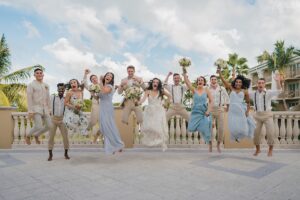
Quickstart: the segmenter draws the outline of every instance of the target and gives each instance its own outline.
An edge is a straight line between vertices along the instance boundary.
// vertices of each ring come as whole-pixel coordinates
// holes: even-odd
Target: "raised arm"
[[[186,85],[192,92],[193,94],[194,92],[194,86],[193,88],[192,84],[188,78],[188,77],[186,73],[183,73],[184,81]]]
[[[118,88],[118,94],[122,94],[122,93],[124,90],[127,83],[127,80],[123,79],[121,82],[119,87]]]
[[[232,88],[229,82],[225,80],[223,76],[222,77],[222,73],[220,69],[217,70],[217,71],[219,75],[219,76],[221,79],[225,87],[226,88],[232,90]]]
[[[85,69],[83,79],[82,83],[83,81],[84,87],[85,89],[89,90],[89,84],[88,86],[87,76],[90,72],[90,70],[89,69]]]
[[[168,84],[169,77],[174,73],[170,72],[169,72],[165,79],[163,84],[166,85]]]

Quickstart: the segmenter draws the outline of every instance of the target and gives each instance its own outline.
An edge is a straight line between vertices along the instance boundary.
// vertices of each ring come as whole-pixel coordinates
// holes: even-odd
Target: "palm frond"
[[[24,84],[0,84],[0,88],[6,96],[11,104],[15,105],[18,107],[18,111],[26,111],[27,109],[26,90],[27,86]]]
[[[32,71],[37,68],[44,68],[40,65],[34,65],[36,66],[32,66],[24,68],[21,69],[13,72],[7,75],[0,77],[0,81],[4,80],[6,82],[19,82],[19,80],[24,80],[30,78],[31,74],[32,76]]]

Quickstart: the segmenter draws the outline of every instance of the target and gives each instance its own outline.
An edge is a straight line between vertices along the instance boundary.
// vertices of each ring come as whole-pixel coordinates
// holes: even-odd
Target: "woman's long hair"
[[[242,82],[242,89],[248,89],[250,86],[251,81],[252,80],[248,79],[242,75],[237,75],[237,77],[231,82],[231,86],[236,89],[235,84],[237,80],[241,80]]]
[[[112,84],[110,85],[114,86],[114,74],[111,72],[107,72],[104,76],[102,82],[104,86],[105,84],[105,79],[108,74],[111,74],[112,76],[112,81],[111,79],[110,83],[107,84]]]
[[[159,96],[162,100],[163,98],[163,93],[164,91],[161,80],[157,78],[153,78],[153,79],[149,81],[149,85],[147,89],[148,90],[153,90],[153,82],[154,80],[158,80],[159,84],[158,82],[158,89],[157,87],[159,94]]]
[[[79,88],[82,92],[84,89],[84,84],[80,84],[78,80],[74,78],[72,79],[66,84],[65,83],[65,88],[68,90],[72,89],[71,88],[71,83],[70,85],[71,81],[75,80],[77,82],[78,90]]]

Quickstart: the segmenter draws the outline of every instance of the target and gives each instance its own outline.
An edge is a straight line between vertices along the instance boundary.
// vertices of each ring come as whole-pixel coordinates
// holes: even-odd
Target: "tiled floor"
[[[170,199],[203,199],[207,200],[230,199],[256,199],[285,199],[296,200],[300,199],[300,150],[276,150],[272,158],[267,157],[265,151],[258,157],[252,157],[253,150],[223,150],[222,154],[214,153],[209,154],[205,149],[170,149],[164,153],[157,149],[136,149],[126,150],[120,155],[108,156],[98,149],[75,149],[70,152],[71,160],[64,160],[62,150],[55,150],[54,155],[54,160],[50,162],[46,161],[47,157],[47,151],[38,149],[18,149],[16,150],[0,150],[0,199],[10,199],[14,200],[21,199],[35,199],[39,200],[48,199],[60,200],[65,199]]]

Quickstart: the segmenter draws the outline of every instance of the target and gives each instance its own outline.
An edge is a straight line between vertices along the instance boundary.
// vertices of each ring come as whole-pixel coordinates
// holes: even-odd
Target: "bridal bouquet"
[[[101,90],[99,85],[97,84],[93,84],[89,86],[89,92],[93,93],[95,94],[91,96],[91,100],[93,97],[98,97],[99,99],[98,94],[99,94]]]
[[[191,64],[191,60],[190,60],[187,58],[183,58],[179,60],[179,65],[183,68],[183,72],[186,73],[187,73],[186,68],[190,66]]]
[[[74,101],[74,105],[75,107],[74,112],[75,114],[79,114],[81,110],[85,107],[85,104],[83,100],[81,99],[77,99]]]
[[[214,64],[214,65],[218,67],[218,69],[221,69],[226,67],[227,66],[227,62],[224,60],[220,58],[216,60]]]
[[[136,101],[140,100],[141,96],[142,96],[142,92],[140,88],[140,87],[133,86],[128,88],[127,88],[122,95],[126,98],[125,99],[133,100]],[[135,102],[136,107],[137,106],[137,102]]]

